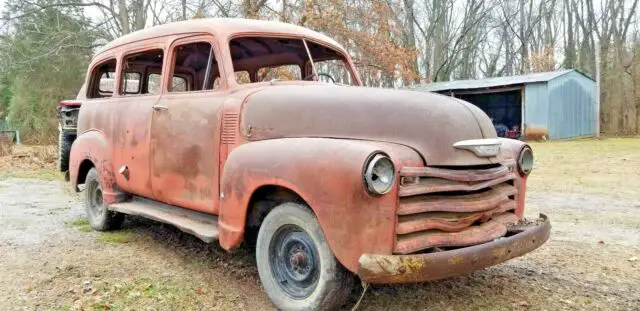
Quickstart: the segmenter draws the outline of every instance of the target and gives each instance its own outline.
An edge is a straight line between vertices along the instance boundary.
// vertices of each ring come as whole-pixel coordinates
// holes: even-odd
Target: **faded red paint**
[[[231,38],[243,35],[302,38],[333,49],[345,57],[357,84],[361,84],[351,60],[344,49],[327,37],[307,29],[282,23],[220,19],[204,19],[154,27],[122,37],[107,45],[90,63],[88,77],[95,66],[111,58],[118,59],[114,81],[122,81],[122,59],[133,52],[154,49],[164,49],[162,87],[156,95],[122,96],[116,91],[113,97],[94,99],[78,98],[82,102],[77,137],[71,152],[70,176],[74,187],[81,182],[81,164],[91,162],[99,171],[106,203],[113,204],[135,195],[177,206],[219,216],[220,245],[229,251],[243,241],[252,196],[263,186],[279,186],[296,193],[314,212],[332,250],[343,265],[367,280],[378,280],[362,268],[362,254],[392,258],[401,254],[411,254],[433,248],[481,244],[506,235],[510,224],[523,216],[526,178],[518,174],[515,160],[524,143],[508,140],[503,141],[503,154],[492,157],[477,157],[470,151],[453,148],[453,143],[461,140],[495,138],[496,134],[489,118],[478,108],[465,102],[438,95],[400,91],[338,86],[306,81],[236,84],[228,43]],[[214,46],[221,82],[217,89],[184,93],[168,93],[173,47],[180,43],[208,41]],[[396,184],[389,193],[379,196],[369,195],[363,183],[364,162],[375,152],[387,153],[396,166]],[[382,276],[379,280],[397,282],[429,277]],[[486,247],[455,250],[462,256],[476,256],[475,249],[484,254]],[[464,273],[474,265],[445,274]],[[116,172],[127,167],[128,176]],[[520,255],[533,248],[519,248]]]

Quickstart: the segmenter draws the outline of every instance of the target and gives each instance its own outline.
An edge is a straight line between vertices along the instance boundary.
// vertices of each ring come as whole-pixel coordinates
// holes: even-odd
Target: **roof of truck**
[[[334,40],[325,35],[307,28],[291,24],[273,21],[265,21],[248,19],[230,18],[210,18],[208,19],[196,19],[185,21],[175,22],[147,28],[125,35],[112,41],[103,47],[100,52],[108,50],[125,44],[150,38],[174,35],[178,34],[203,32],[207,31],[213,34],[219,38],[223,38],[242,33],[248,34],[252,33],[261,34],[283,34],[306,37],[310,39],[327,43],[343,50],[342,46]]]

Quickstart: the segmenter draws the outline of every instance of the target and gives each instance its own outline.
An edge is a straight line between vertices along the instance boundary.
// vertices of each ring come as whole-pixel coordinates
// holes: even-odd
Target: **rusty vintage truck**
[[[83,190],[89,223],[96,230],[114,230],[122,224],[125,214],[138,215],[173,225],[209,243],[217,242],[228,251],[245,244],[254,245],[259,275],[265,291],[276,307],[285,310],[335,309],[344,303],[357,276],[368,283],[398,283],[430,281],[464,274],[526,254],[542,245],[549,238],[550,224],[545,215],[531,222],[524,219],[526,181],[534,163],[531,148],[521,141],[497,138],[492,122],[479,108],[460,100],[439,95],[364,87],[349,54],[335,41],[319,33],[290,24],[237,19],[201,19],[153,27],[121,37],[102,48],[91,61],[84,86],[76,100],[64,102],[59,111],[67,113],[73,135],[68,167],[70,183],[78,191]]]

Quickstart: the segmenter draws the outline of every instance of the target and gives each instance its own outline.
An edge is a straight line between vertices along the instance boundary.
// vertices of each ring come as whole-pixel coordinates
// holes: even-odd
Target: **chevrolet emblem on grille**
[[[492,157],[497,156],[500,150],[501,142],[499,139],[475,139],[471,140],[466,140],[457,142],[453,144],[453,147],[460,149],[463,149],[471,151],[479,157]]]

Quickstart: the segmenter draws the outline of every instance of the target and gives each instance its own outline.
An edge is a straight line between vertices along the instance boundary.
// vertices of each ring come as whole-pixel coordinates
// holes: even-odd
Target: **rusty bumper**
[[[513,258],[521,256],[537,248],[546,242],[550,234],[551,224],[547,217],[541,213],[539,220],[522,225],[514,225],[508,230],[510,236],[483,244],[446,251],[423,254],[409,255],[387,255],[363,254],[359,259],[358,275],[363,281],[371,283],[406,283],[430,281],[467,274],[473,271],[498,264]]]

